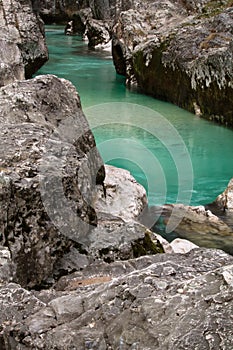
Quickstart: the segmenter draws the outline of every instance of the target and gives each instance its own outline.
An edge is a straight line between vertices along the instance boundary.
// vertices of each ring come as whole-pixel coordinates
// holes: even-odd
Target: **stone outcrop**
[[[161,254],[149,257],[143,257],[125,262],[115,262],[111,264],[97,263],[77,274],[64,277],[57,286],[56,290],[47,290],[36,292],[28,292],[17,284],[9,283],[0,289],[0,306],[1,310],[0,319],[1,325],[0,344],[2,350],[20,348],[25,349],[61,349],[70,348],[82,350],[87,349],[140,349],[157,350],[189,349],[193,347],[199,350],[212,348],[227,350],[232,348],[232,324],[231,320],[233,303],[232,293],[233,279],[233,258],[221,251],[204,249],[197,249],[185,255],[179,254]]]
[[[0,70],[0,87],[16,80],[18,80],[31,77],[48,59],[48,54],[45,42],[43,25],[41,20],[32,10],[32,6],[30,0],[13,1],[3,0],[0,3],[0,24],[1,28],[0,51],[0,59],[1,63]]]
[[[79,97],[73,85],[69,82],[51,75],[38,77],[32,80],[11,82],[22,78],[21,69],[25,69],[23,50],[6,44],[6,54],[14,52],[19,64],[5,87],[0,87],[0,150],[0,350],[24,349],[79,349],[130,349],[167,350],[180,349],[217,349],[228,350],[233,347],[232,317],[233,301],[233,257],[219,250],[198,248],[188,242],[185,248],[184,241],[171,245],[137,221],[144,212],[146,221],[153,212],[148,209],[145,191],[126,171],[108,166],[104,167],[96,147],[93,135],[82,111]],[[223,248],[232,253],[232,229],[203,207],[195,208],[180,206],[174,211],[174,206],[164,206],[163,216],[165,224],[172,209],[180,222],[176,230],[181,237],[199,239],[197,244]],[[87,5],[96,6],[96,17],[104,16],[102,4],[109,6],[110,17],[113,5],[116,9],[122,9],[123,1],[94,1]],[[198,2],[191,1],[187,4],[183,1],[189,11],[204,13]],[[131,4],[127,0],[125,11],[132,5],[139,13],[148,4]],[[157,254],[165,251],[183,251],[192,250],[186,254]],[[128,65],[132,57],[128,54],[125,69],[129,75]],[[27,10],[26,1],[22,0],[17,4]],[[134,12],[127,11],[126,16],[131,16],[133,25]],[[135,45],[134,38],[128,37],[129,42]],[[208,2],[204,0],[200,3],[204,8]],[[147,23],[142,30],[147,32]],[[230,182],[227,194],[231,191]]]
[[[232,126],[233,122],[232,115],[232,84],[233,24],[233,12],[232,3],[228,1],[222,1],[216,9],[216,1],[179,2],[179,1],[172,2],[165,0],[161,1],[146,2],[120,14],[118,21],[113,30],[113,56],[116,68],[119,73],[126,75],[128,85],[136,84],[142,91],[160,99],[167,100],[199,115]]]
[[[180,204],[169,204],[163,206],[163,210],[161,216],[164,225],[167,225],[172,212],[173,217],[174,227],[173,235],[175,233],[178,237],[186,239],[199,246],[217,248],[221,249],[233,255],[233,231],[232,227],[215,215],[208,209],[203,206],[191,207],[193,206],[187,206]],[[157,223],[153,229],[158,230]]]
[[[93,19],[89,19],[86,23],[86,28],[85,33],[88,39],[88,45],[91,47],[96,47],[99,45],[103,45],[103,46],[109,43],[110,43],[111,39],[109,31],[109,27],[107,23],[105,23],[102,21],[98,21]]]

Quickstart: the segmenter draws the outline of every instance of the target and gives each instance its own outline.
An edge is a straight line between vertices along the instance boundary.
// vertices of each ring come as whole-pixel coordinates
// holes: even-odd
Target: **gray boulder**
[[[30,77],[48,60],[48,52],[45,42],[43,24],[39,16],[33,13],[32,6],[30,0],[12,1],[2,0],[0,6],[0,24],[1,28],[0,51],[0,87],[16,80],[19,80]]]
[[[145,189],[138,183],[136,181],[129,171],[119,168],[114,167],[109,165],[105,165],[105,170],[104,189],[105,189],[104,193],[101,186],[97,192],[95,201],[94,206],[98,217],[98,212],[103,212],[111,214],[120,218],[127,221],[137,220],[140,215],[147,207],[148,203]]]
[[[84,235],[97,224],[97,217],[92,205],[92,197],[96,184],[102,184],[104,177],[104,167],[95,146],[95,142],[86,120],[82,112],[79,97],[74,87],[70,82],[49,75],[38,77],[32,80],[14,83],[0,89],[0,103],[2,112],[0,118],[1,161],[0,176],[0,199],[1,205],[0,222],[1,242],[10,249],[12,259],[16,266],[16,280],[23,286],[34,286],[41,283],[52,273],[54,262],[70,249],[78,240],[80,235]]]
[[[99,258],[109,262],[118,259],[124,260],[143,255],[163,252],[163,248],[156,236],[144,226],[134,221],[147,205],[145,191],[123,170],[111,170],[106,183],[104,183],[105,171],[102,161],[96,148],[95,141],[81,108],[79,97],[73,85],[69,82],[51,75],[39,76],[34,79],[10,84],[0,89],[0,103],[2,110],[0,118],[1,152],[0,185],[0,201],[2,210],[0,214],[0,242],[9,248],[14,266],[14,281],[30,288],[53,283],[53,279],[71,271],[82,269],[83,265]],[[132,190],[133,198],[125,200],[123,192],[126,187]],[[116,182],[114,185],[114,173],[116,176]],[[108,206],[112,206],[112,214]],[[119,177],[122,172],[121,182]]]

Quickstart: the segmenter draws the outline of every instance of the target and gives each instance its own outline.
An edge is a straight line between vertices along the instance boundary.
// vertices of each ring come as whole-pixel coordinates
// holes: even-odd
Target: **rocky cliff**
[[[116,216],[120,211],[124,212],[122,197],[119,186],[115,185],[114,194],[120,193],[119,201],[123,205],[115,211],[108,210],[106,199],[115,197],[110,188],[103,186],[105,173],[102,161],[96,148],[94,138],[82,111],[78,94],[72,84],[67,81],[48,75],[25,81],[10,84],[0,89],[1,114],[0,118],[1,152],[0,185],[0,201],[1,205],[0,220],[0,243],[9,248],[15,269],[14,280],[24,286],[33,287],[46,283],[53,276],[55,263],[71,250],[77,248],[81,252],[95,259],[101,258],[107,261],[122,259],[164,251],[150,230],[132,220],[143,210],[146,203],[144,190],[136,190],[134,198],[138,204],[131,214],[128,210],[127,222],[124,221],[124,215]]]
[[[199,1],[195,2],[173,1],[160,1],[146,2],[126,12],[122,12],[113,30],[113,56],[116,68],[119,73],[126,75],[128,85],[136,84],[142,91],[160,99],[167,100],[201,116],[232,126],[233,122],[232,112],[233,108],[232,101],[232,83],[233,25],[233,14],[232,1]]]
[[[29,78],[45,63],[48,58],[48,53],[44,37],[44,30],[40,17],[33,13],[30,0],[11,1],[5,0],[0,1],[0,24],[1,28],[0,51],[0,59],[1,63],[0,70],[0,86],[2,86],[17,80],[25,78]]]

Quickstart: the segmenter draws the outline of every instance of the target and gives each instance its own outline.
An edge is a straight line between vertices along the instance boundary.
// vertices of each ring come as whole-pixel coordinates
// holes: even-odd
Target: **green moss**
[[[145,231],[145,235],[143,239],[140,239],[132,244],[133,254],[135,258],[145,255],[152,255],[160,253],[164,253],[164,250],[162,246],[159,241],[156,242],[152,240],[151,236],[150,231]]]

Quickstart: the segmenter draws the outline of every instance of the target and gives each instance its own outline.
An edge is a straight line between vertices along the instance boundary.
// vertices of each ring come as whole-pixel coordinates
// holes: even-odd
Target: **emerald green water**
[[[201,119],[178,107],[126,89],[124,83],[124,78],[116,74],[109,52],[89,50],[86,43],[76,36],[71,37],[63,35],[63,28],[55,26],[49,26],[46,31],[47,41],[50,54],[49,62],[41,68],[38,74],[53,74],[71,81],[76,87],[80,95],[83,108],[91,126],[95,126],[93,130],[99,150],[104,160],[111,164],[128,169],[135,177],[148,191],[150,204],[174,203],[181,201],[188,204],[191,197],[191,205],[206,204],[212,202],[216,197],[226,186],[233,174],[233,159],[232,155],[233,143],[233,131]],[[189,172],[192,163],[193,175]],[[109,120],[106,126],[106,116]],[[189,155],[191,160],[190,165],[188,159]],[[165,143],[160,140],[165,138]]]

